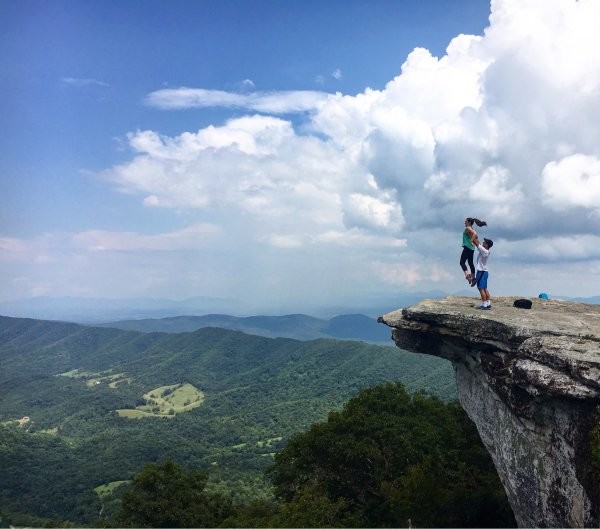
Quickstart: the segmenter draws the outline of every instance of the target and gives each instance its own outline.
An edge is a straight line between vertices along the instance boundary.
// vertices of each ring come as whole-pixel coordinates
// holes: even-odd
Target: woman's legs
[[[469,283],[474,276],[475,274],[475,269],[473,261],[474,251],[464,246],[460,258],[460,265],[465,275],[465,277]],[[468,261],[470,272],[468,272],[466,264]]]
[[[470,254],[468,258],[468,262],[471,273],[471,276],[474,277],[475,275],[474,256],[474,250],[470,250]]]

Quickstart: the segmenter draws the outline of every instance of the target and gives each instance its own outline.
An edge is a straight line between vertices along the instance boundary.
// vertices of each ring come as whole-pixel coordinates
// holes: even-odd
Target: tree
[[[300,489],[291,501],[282,503],[279,513],[271,519],[271,527],[362,527],[363,523],[359,513],[354,512],[350,509],[348,500],[340,498],[335,500],[330,499],[318,486],[310,484]]]
[[[130,488],[124,492],[121,509],[116,518],[117,525],[133,527],[215,527],[231,513],[231,500],[217,494],[210,494],[205,491],[208,475],[204,472],[187,471],[168,458],[163,463],[146,465],[134,478]]]
[[[514,519],[490,456],[484,448],[473,424],[456,402],[447,404],[434,397],[408,394],[400,383],[377,386],[364,390],[348,402],[342,411],[331,413],[326,422],[313,425],[307,432],[295,436],[275,457],[275,464],[269,472],[278,497],[285,503],[296,503],[308,492],[321,491],[330,503],[325,511],[329,516],[334,513],[336,525],[391,526],[407,526],[409,517],[416,526],[461,527],[514,526]]]

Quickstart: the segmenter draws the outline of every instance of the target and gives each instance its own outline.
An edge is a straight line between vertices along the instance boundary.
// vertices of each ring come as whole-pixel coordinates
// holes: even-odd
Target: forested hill
[[[205,327],[217,327],[241,331],[250,334],[269,337],[284,337],[302,340],[308,340],[320,338],[357,340],[393,346],[388,328],[377,323],[376,319],[360,314],[346,314],[337,316],[330,319],[322,319],[300,314],[293,314],[281,316],[260,316],[240,317],[218,314],[210,314],[202,316],[179,316],[155,319],[124,320],[101,324],[101,326],[145,332],[166,332],[173,333],[193,331]]]
[[[274,452],[291,436],[324,418],[363,388],[389,381],[402,381],[410,391],[424,389],[448,399],[456,394],[450,364],[435,357],[408,353],[395,348],[338,340],[299,341],[285,338],[271,339],[218,328],[204,328],[190,333],[144,333],[55,322],[0,317],[0,446],[11,446],[10,450],[0,451],[0,515],[19,513],[89,524],[103,507],[96,487],[130,479],[144,464],[169,457],[189,467],[210,469],[214,486],[225,487],[234,497],[261,496],[262,473]]]

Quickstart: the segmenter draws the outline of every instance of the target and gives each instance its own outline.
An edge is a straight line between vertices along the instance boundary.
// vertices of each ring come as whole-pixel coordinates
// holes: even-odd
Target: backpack
[[[526,309],[531,309],[532,305],[532,301],[528,299],[518,299],[514,301],[513,306],[517,308]]]

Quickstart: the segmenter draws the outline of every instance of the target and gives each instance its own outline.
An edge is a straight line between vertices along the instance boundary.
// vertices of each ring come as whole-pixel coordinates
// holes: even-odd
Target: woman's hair
[[[479,220],[481,219],[467,217],[466,220],[472,225],[473,223],[478,224],[476,225],[480,227],[484,226],[487,226],[487,222],[485,221]]]

